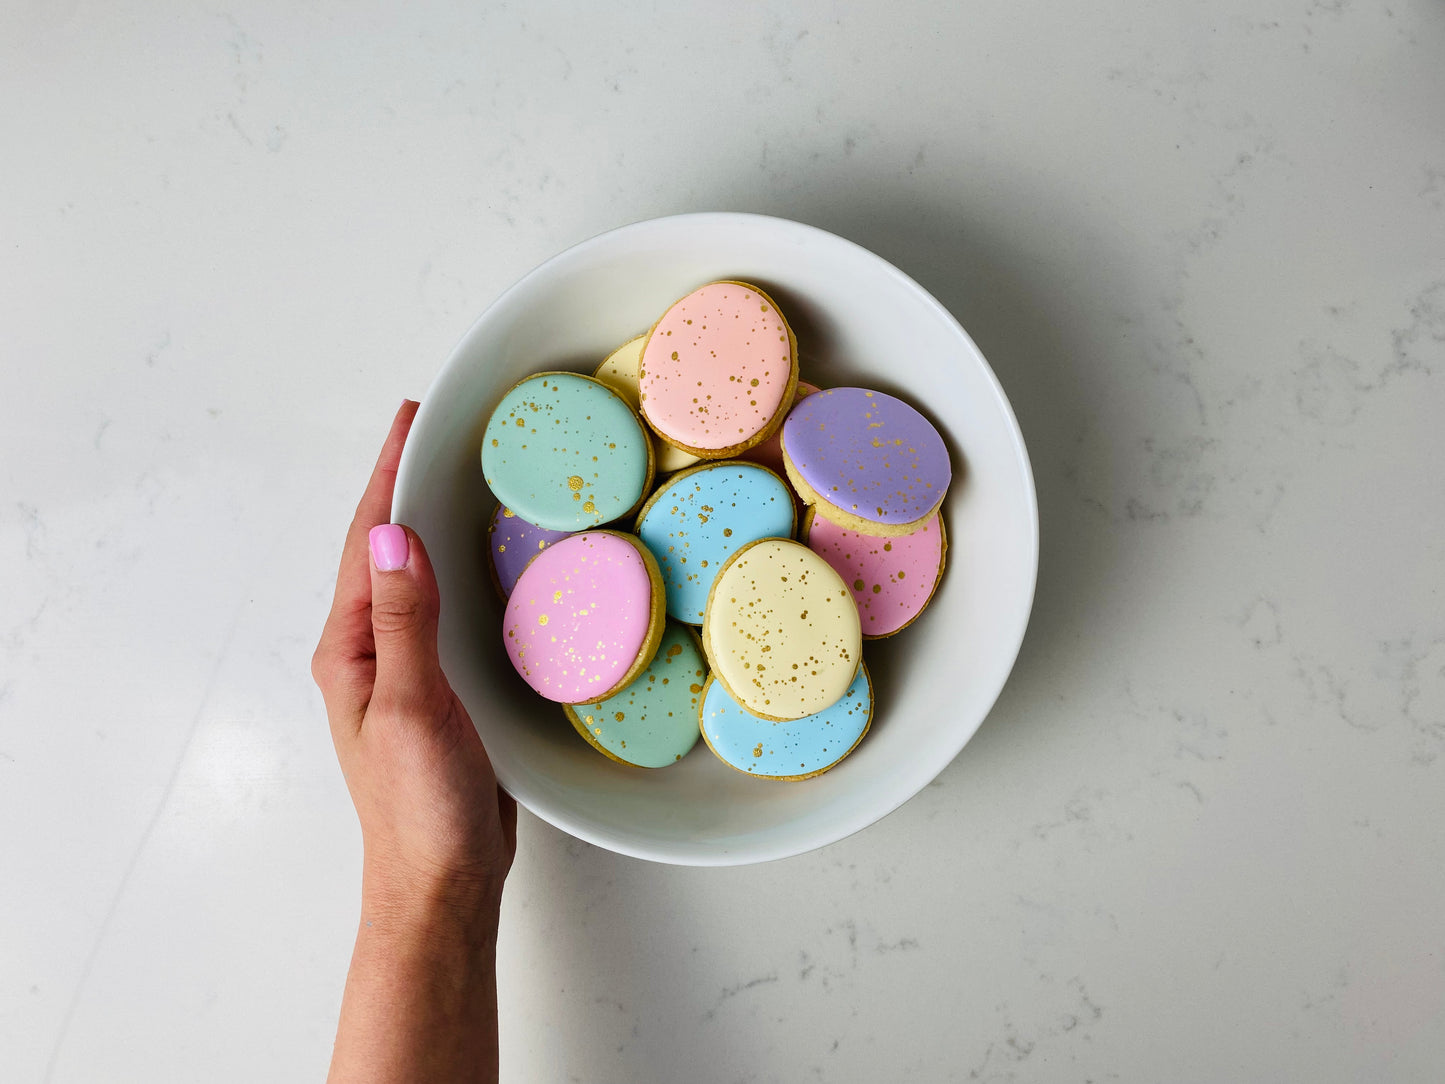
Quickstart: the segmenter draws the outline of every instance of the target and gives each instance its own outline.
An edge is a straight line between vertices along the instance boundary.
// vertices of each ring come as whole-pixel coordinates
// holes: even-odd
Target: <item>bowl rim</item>
[[[686,855],[670,849],[654,849],[598,831],[516,793],[504,770],[497,772],[498,784],[534,815],[567,834],[604,849],[633,858],[679,866],[722,867],[748,865],[798,856],[840,841],[888,817],[914,797],[950,765],[990,715],[1011,676],[1026,634],[1036,597],[1040,546],[1040,532],[1037,490],[1029,454],[1015,412],[991,364],[958,319],[922,285],[882,256],[847,238],[796,220],[750,212],[698,211],[639,220],[598,233],[557,252],[528,271],[487,305],[459,338],[430,381],[412,426],[424,425],[433,411],[442,409],[436,392],[466,348],[497,311],[504,310],[537,279],[554,267],[626,235],[685,225],[719,227],[729,224],[774,230],[803,239],[853,250],[915,294],[953,329],[982,367],[997,406],[1002,411],[1021,476],[1027,510],[1028,580],[1027,597],[1007,637],[1007,667],[972,726],[958,730],[956,746],[933,774],[906,793],[888,797],[885,808],[866,806],[858,813],[841,815],[826,831],[816,831],[803,838],[762,839],[728,851]],[[412,475],[420,471],[418,444],[407,441],[398,468],[391,511],[392,520],[399,522],[410,494]]]

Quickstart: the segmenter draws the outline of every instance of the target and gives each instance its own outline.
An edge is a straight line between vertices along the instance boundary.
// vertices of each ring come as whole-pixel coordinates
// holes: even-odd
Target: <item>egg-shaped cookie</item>
[[[748,543],[767,537],[792,537],[795,527],[795,512],[791,489],[777,474],[757,464],[735,460],[705,463],[678,473],[658,488],[639,513],[634,531],[657,559],[666,588],[668,615],[695,626],[702,623],[713,579],[732,554]]]
[[[481,458],[485,480],[500,502],[533,524],[553,531],[580,531],[616,520],[638,507],[649,488],[654,471],[651,442],[643,424],[622,396],[593,377],[567,372],[545,372],[526,378],[507,392],[493,412],[484,433]]]
[[[530,560],[549,545],[568,536],[569,532],[547,530],[529,522],[502,505],[498,505],[490,518],[488,528],[488,564],[494,586],[504,600],[509,596],[518,578]]]
[[[503,617],[504,644],[515,669],[537,693],[562,704],[596,703],[627,687],[654,657],[664,629],[664,592],[656,561],[636,537],[608,530],[593,530],[568,536],[539,552],[517,579]]]
[[[762,539],[736,551],[713,582],[701,636],[711,671],[739,703],[754,715],[776,721],[794,720],[821,711],[845,695],[860,666],[862,642],[858,611],[845,584],[823,558],[805,546],[787,539]]]
[[[627,686],[610,697],[595,702],[563,707],[567,716],[582,737],[609,758],[639,767],[656,768],[676,763],[692,749],[699,737],[698,712],[708,668],[695,632],[681,623],[668,621],[654,660]]]
[[[754,715],[741,706],[720,682],[710,678],[704,688],[700,713],[700,731],[709,748],[727,765],[759,778],[800,781],[831,769],[854,750],[870,727],[873,711],[872,683],[865,664],[860,666],[856,676],[842,697],[820,712],[789,722],[773,722]]]
[[[772,299],[755,285],[722,280],[699,288],[669,307],[648,334],[639,371],[640,408],[646,421],[663,439],[701,458],[730,458],[771,436],[792,404],[797,380],[796,342],[789,325]]]
[[[917,619],[928,605],[942,577],[946,560],[946,535],[941,513],[937,513],[916,531],[906,535],[883,536],[863,534],[841,527],[814,513],[811,507],[804,516],[799,540],[821,555],[847,584],[857,606],[864,639],[882,638],[899,632]]]
[[[938,511],[952,478],[948,449],[936,428],[913,406],[893,396],[864,388],[831,388],[805,398],[789,412],[781,437],[787,476],[806,504],[815,506],[817,514],[841,526],[872,535],[904,535],[919,528]]]
[[[593,374],[594,378],[606,384],[623,396],[635,411],[640,409],[640,393],[638,377],[643,349],[647,336],[644,334],[633,339],[608,355]],[[699,458],[675,446],[659,436],[654,441],[655,467],[658,474],[669,474],[697,463]],[[778,472],[782,470],[780,458]]]

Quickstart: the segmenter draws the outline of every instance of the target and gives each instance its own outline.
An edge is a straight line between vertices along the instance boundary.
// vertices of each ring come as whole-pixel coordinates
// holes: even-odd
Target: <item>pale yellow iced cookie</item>
[[[701,636],[711,670],[735,700],[754,715],[777,721],[789,721],[820,712],[844,696],[855,677],[863,654],[859,614],[845,583],[820,555],[791,539],[767,538],[741,548],[729,558],[712,585]]]

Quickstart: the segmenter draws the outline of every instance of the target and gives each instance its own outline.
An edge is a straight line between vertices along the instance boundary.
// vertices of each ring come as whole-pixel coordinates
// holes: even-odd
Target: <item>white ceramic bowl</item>
[[[842,238],[792,221],[746,214],[701,213],[644,221],[596,237],[554,256],[505,292],[470,328],[425,396],[401,461],[392,516],[420,532],[435,565],[443,601],[439,649],[445,670],[475,720],[502,785],[533,813],[576,837],[630,856],[688,865],[744,864],[794,855],[843,838],[886,816],[930,782],[972,737],[1004,686],[1024,634],[1035,588],[1038,548],[1037,505],[1026,449],[1009,403],[981,353],[952,316],[919,285],[878,256]],[[632,769],[601,756],[577,736],[560,707],[538,699],[514,673],[500,641],[501,608],[485,565],[486,523],[494,504],[479,465],[480,439],[491,410],[508,386],[543,368],[590,371],[616,346],[647,329],[669,303],[709,280],[749,280],[773,294],[797,334],[803,377],[826,387],[859,384],[898,394],[930,414],[950,444],[956,477],[945,504],[949,549],[945,578],[927,612],[895,638],[864,643],[878,698],[872,729],[849,759],[826,774],[803,782],[758,781],[720,763],[702,742],[681,763],[659,770]]]

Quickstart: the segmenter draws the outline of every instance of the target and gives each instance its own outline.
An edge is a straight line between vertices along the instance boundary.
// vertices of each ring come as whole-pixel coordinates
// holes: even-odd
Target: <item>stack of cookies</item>
[[[609,355],[591,377],[569,372],[539,372],[509,390],[490,417],[480,452],[485,479],[499,501],[488,530],[491,578],[506,602],[502,640],[516,671],[540,695],[561,705],[580,736],[614,761],[658,768],[681,760],[702,737],[720,760],[755,777],[797,780],[825,772],[853,750],[872,724],[873,696],[862,641],[895,634],[920,616],[942,576],[946,548],[941,506],[952,477],[942,436],[916,408],[885,392],[851,387],[823,389],[799,380],[795,334],[772,298],[752,284],[719,280],[673,303],[650,330]]]

